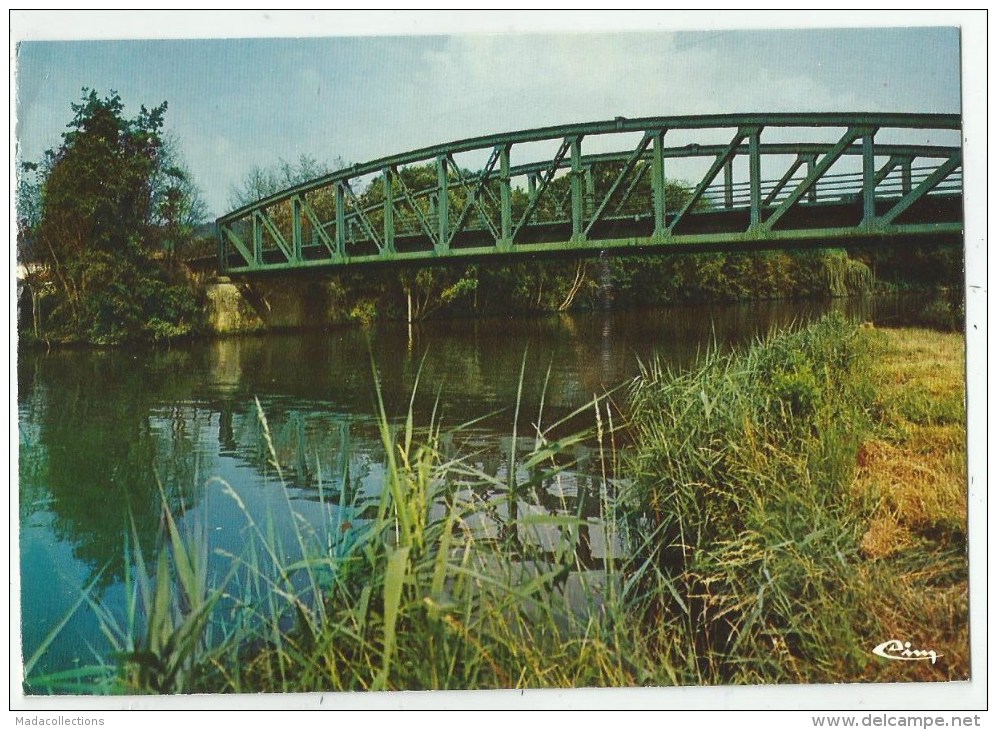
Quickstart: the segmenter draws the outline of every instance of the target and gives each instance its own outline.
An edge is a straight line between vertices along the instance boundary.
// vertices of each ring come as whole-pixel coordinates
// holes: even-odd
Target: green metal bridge
[[[918,240],[961,244],[963,227],[961,121],[958,115],[821,113],[654,117],[548,127],[450,142],[355,165],[252,203],[217,219],[219,272],[238,275],[396,262],[453,262],[490,256],[668,252],[678,250],[739,250]]]

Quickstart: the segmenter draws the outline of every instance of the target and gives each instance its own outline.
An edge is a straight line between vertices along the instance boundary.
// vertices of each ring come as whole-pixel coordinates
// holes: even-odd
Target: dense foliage
[[[125,118],[123,100],[114,92],[102,99],[95,91],[85,89],[81,103],[71,105],[74,115],[58,149],[48,151],[42,164],[24,164],[18,211],[20,260],[34,270],[34,279],[28,282],[34,300],[32,331],[38,337],[102,344],[141,339],[167,339],[194,333],[202,315],[196,291],[186,280],[179,262],[205,209],[176,149],[162,134],[166,103],[150,109],[142,106],[136,118]]]

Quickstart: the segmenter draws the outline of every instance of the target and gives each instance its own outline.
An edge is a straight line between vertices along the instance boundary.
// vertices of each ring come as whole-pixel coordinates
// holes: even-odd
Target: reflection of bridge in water
[[[462,459],[461,476],[451,475],[447,499],[458,493],[463,501],[479,508],[472,522],[479,536],[507,540],[532,559],[552,559],[566,531],[531,518],[553,515],[578,519],[570,531],[575,565],[588,570],[603,569],[607,548],[603,531],[603,509],[612,484],[606,484],[593,445],[578,444],[539,463],[533,463],[535,437],[498,438],[491,432],[471,430],[454,434],[442,433],[438,444],[443,462]],[[388,477],[378,426],[372,421],[347,414],[307,412],[294,408],[265,408],[268,437],[252,405],[218,401],[207,406],[217,413],[220,454],[233,458],[263,474],[272,473],[275,456],[285,485],[295,498],[321,502],[350,511],[352,521],[358,523],[376,512],[376,505]],[[510,465],[515,466],[510,480]]]
[[[739,250],[897,241],[961,242],[962,229],[961,124],[958,114],[755,114],[644,118],[559,126],[456,141],[355,165],[255,202],[219,218],[218,266],[221,272],[238,275],[391,262],[457,262],[495,255],[534,254],[567,255],[715,249]],[[696,181],[678,186],[675,179]]]

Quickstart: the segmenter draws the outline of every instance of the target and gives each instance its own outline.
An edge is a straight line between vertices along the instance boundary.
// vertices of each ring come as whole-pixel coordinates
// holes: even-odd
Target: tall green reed
[[[694,683],[833,680],[851,674],[868,659],[858,636],[872,632],[856,565],[860,517],[846,497],[860,436],[868,428],[866,367],[855,327],[836,316],[798,330],[771,336],[738,353],[710,353],[696,369],[682,375],[651,368],[635,381],[630,393],[633,430],[638,444],[626,461],[633,482],[622,497],[632,533],[647,536],[633,543],[625,593],[629,605],[642,616],[650,641],[659,646],[664,660],[676,669],[676,681]]]

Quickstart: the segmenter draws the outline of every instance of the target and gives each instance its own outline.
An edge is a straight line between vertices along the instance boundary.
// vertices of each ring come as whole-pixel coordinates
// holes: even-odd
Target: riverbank
[[[886,681],[964,679],[969,674],[963,337],[920,330],[856,330],[828,319],[799,333],[782,335],[735,358],[721,358],[677,379],[653,373],[637,384],[639,448],[632,461],[635,478],[631,493],[642,531],[654,534],[639,557],[654,567],[644,572],[634,597],[664,661],[691,668],[685,678],[705,683]],[[871,651],[890,638],[947,655],[937,662],[888,662]]]
[[[933,666],[925,662],[879,664],[871,677],[885,681],[912,679],[962,679],[969,676],[967,484],[965,341],[961,335],[908,328],[868,333],[878,350],[879,366],[871,372],[877,396],[873,404],[874,426],[860,446],[851,494],[871,506],[860,545],[870,592],[874,597],[870,607],[889,637],[908,637],[914,646],[936,646],[946,657]]]
[[[601,686],[938,679],[968,675],[965,544],[965,467],[957,468],[965,442],[961,337],[917,331],[858,329],[838,315],[726,355],[712,354],[683,375],[650,366],[628,394],[618,391],[581,409],[591,431],[575,433],[578,417],[547,423],[542,399],[530,429],[511,433],[505,470],[488,467],[436,418],[412,410],[399,422],[381,413],[381,441],[387,455],[381,490],[370,499],[351,493],[352,475],[346,462],[319,475],[320,526],[293,519],[294,532],[285,539],[243,505],[236,483],[223,485],[223,496],[241,516],[243,553],[228,556],[235,571],[223,580],[205,574],[212,535],[167,523],[158,560],[131,546],[133,600],[123,618],[93,603],[124,662],[53,679],[33,676],[30,691],[274,692],[385,689]],[[893,662],[874,656],[871,648],[893,637],[927,643],[946,656],[936,662]],[[285,511],[293,512],[282,451],[263,407],[257,408],[265,454],[286,496]],[[562,477],[582,457],[599,478],[585,508]],[[918,486],[930,466],[932,496]]]

